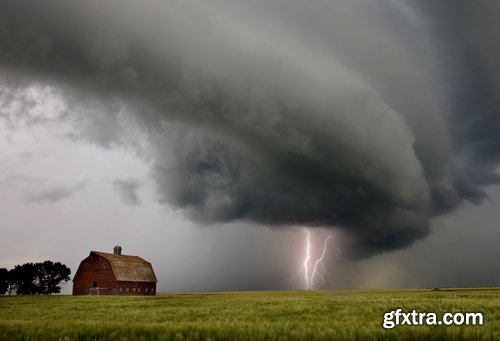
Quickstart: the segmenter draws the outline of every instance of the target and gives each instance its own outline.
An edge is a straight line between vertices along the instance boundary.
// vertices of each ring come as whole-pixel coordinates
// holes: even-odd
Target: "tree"
[[[55,263],[51,261],[46,261],[42,263],[27,263],[15,266],[9,273],[11,282],[17,295],[29,295],[42,294],[46,295],[54,293],[60,293],[61,288],[59,283],[69,281],[70,279],[71,270],[63,264],[59,262]]]
[[[4,295],[8,290],[10,282],[9,275],[9,271],[5,268],[0,268],[0,295]]]
[[[39,287],[37,283],[37,278],[36,267],[34,263],[26,263],[22,265],[16,265],[11,271],[11,279],[14,285],[15,290],[16,294],[21,295],[33,295],[39,293]]]
[[[59,284],[63,281],[66,282],[70,280],[71,270],[63,264],[59,262],[54,263],[51,261],[46,261],[42,263],[37,263],[37,272],[39,289],[39,293],[44,294],[60,293],[61,288]]]

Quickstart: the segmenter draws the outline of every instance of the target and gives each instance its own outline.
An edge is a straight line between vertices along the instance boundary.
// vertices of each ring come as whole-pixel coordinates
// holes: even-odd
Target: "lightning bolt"
[[[300,275],[303,275],[305,290],[313,290],[315,287],[315,282],[319,281],[322,285],[327,280],[331,282],[333,281],[331,275],[326,270],[325,262],[329,245],[332,244],[331,240],[335,242],[334,235],[330,235],[325,238],[322,251],[319,257],[315,261],[310,259],[314,256],[311,255],[313,244],[311,240],[311,233],[308,228],[303,228],[305,235],[305,257],[301,267],[297,273],[289,280],[292,281]],[[338,258],[341,252],[340,248],[335,247],[335,243],[331,246],[335,248],[335,256]]]
[[[325,281],[325,278],[323,274],[327,274],[329,275],[326,271],[325,266],[323,261],[324,261],[327,249],[328,243],[329,240],[333,238],[333,237],[334,236],[330,235],[325,239],[323,250],[320,258],[315,262],[311,276],[310,281],[310,286],[311,290],[313,287],[313,283],[315,276],[319,276],[322,280],[323,281]],[[318,265],[321,264],[322,268],[322,273],[318,273]]]
[[[309,277],[310,257],[310,233],[308,229],[304,228],[306,235],[306,257],[304,261],[304,274],[306,286],[306,290],[310,289],[311,287],[311,278]]]

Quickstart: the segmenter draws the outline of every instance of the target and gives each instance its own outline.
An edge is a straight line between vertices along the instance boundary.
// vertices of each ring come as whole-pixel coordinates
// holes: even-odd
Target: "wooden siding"
[[[73,280],[73,295],[86,295],[95,293],[104,294],[112,294],[116,293],[117,283],[115,276],[112,270],[110,262],[101,256],[95,254],[91,254],[81,262]]]

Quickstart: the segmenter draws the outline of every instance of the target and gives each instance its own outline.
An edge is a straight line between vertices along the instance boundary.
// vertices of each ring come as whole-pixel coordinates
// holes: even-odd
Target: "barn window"
[[[122,292],[122,288],[120,286],[119,290],[120,294]]]
[[[154,292],[154,288],[151,288],[151,292],[153,293]]]
[[[145,288],[145,293],[147,293],[148,292],[148,288]]]
[[[129,292],[129,288],[126,288],[126,292],[128,293]]]
[[[92,283],[92,287],[95,288],[97,287],[97,281],[93,281]]]
[[[141,292],[141,288],[139,288],[137,289],[139,293]]]
[[[133,292],[135,293],[136,292],[136,288],[133,288]]]

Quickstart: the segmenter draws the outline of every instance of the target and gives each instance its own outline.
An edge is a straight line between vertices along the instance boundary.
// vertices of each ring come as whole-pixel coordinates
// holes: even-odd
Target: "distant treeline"
[[[59,283],[70,281],[71,270],[65,265],[59,262],[45,261],[42,263],[26,263],[22,265],[18,265],[9,271],[5,268],[0,268],[0,295],[10,294],[23,295],[47,295],[55,293],[60,293],[61,288]]]

